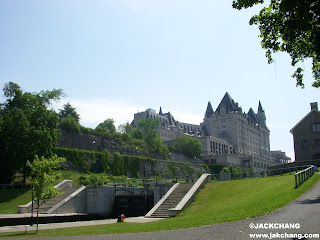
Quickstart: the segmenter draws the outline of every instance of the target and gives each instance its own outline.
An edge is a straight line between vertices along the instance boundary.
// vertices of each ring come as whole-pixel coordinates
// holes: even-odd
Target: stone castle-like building
[[[247,114],[244,112],[237,102],[234,101],[228,93],[226,93],[215,111],[214,111],[210,102],[208,103],[203,122],[198,125],[185,123],[176,121],[170,112],[164,114],[160,106],[159,114],[154,110],[148,109],[144,112],[134,114],[134,119],[132,124],[135,128],[138,122],[144,118],[152,118],[161,120],[161,125],[158,130],[161,137],[167,142],[174,141],[180,136],[185,135],[199,139],[203,148],[203,155],[204,161],[210,164],[232,164],[236,166],[247,167],[252,167],[257,171],[265,171],[267,167],[277,165],[277,164],[290,162],[290,158],[286,157],[284,153],[280,151],[270,151],[270,140],[269,142],[270,131],[266,124],[266,117],[264,109],[259,101],[257,114],[251,107]]]

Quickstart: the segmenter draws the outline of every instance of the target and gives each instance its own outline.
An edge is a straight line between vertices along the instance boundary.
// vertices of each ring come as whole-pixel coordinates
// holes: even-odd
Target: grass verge
[[[301,195],[316,183],[320,179],[320,175],[315,175],[305,182],[297,189],[294,188],[294,175],[287,175],[285,176],[278,176],[262,178],[249,179],[221,182],[213,182],[206,184],[205,188],[197,195],[194,202],[177,217],[149,223],[127,223],[103,225],[83,227],[46,230],[40,230],[37,235],[32,232],[26,233],[12,233],[0,234],[0,237],[40,237],[84,235],[97,235],[144,232],[159,231],[186,228],[194,227],[213,224],[260,216],[273,211],[284,206]]]
[[[23,189],[1,189],[0,192],[0,214],[14,214],[18,213],[18,210],[17,206],[19,205],[23,205],[31,201],[32,197],[29,188],[25,188]]]

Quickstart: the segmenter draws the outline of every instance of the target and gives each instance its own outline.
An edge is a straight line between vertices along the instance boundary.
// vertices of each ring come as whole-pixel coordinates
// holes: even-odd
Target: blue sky
[[[161,105],[164,112],[170,111],[178,121],[199,124],[202,120],[209,100],[216,109],[226,91],[247,112],[251,106],[256,112],[259,99],[267,115],[267,124],[271,131],[270,140],[272,150],[283,150],[294,159],[293,140],[289,130],[310,111],[310,102],[319,102],[319,90],[311,87],[312,78],[309,61],[299,65],[305,69],[305,80],[306,88],[302,90],[295,87],[295,81],[291,76],[294,70],[290,65],[290,57],[285,54],[274,54],[276,62],[268,66],[264,51],[260,46],[259,32],[256,26],[249,26],[248,21],[252,15],[258,13],[261,6],[241,11],[232,9],[232,0],[171,1],[167,0],[97,0],[93,1],[69,0],[41,1],[1,0],[0,5],[0,86],[10,81],[18,83],[24,91],[37,92],[41,90],[62,88],[68,96],[53,107],[57,110],[68,101],[76,108],[81,117],[81,125],[93,128],[106,119],[113,118],[118,125],[127,121],[131,122],[134,113],[150,107],[158,110]],[[0,102],[6,101],[1,94]]]

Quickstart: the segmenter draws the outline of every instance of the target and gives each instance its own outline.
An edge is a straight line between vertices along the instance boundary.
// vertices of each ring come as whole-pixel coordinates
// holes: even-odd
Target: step
[[[176,207],[183,198],[191,188],[194,185],[192,184],[179,184],[179,185],[171,194],[155,211],[151,216],[151,217],[160,218],[168,218],[169,216],[169,209],[172,208]]]
[[[71,186],[73,187],[68,187],[62,191],[64,193],[60,195],[58,195],[44,203],[39,206],[39,213],[45,213],[57,204],[74,192],[78,189],[79,189],[79,187]],[[34,211],[35,210],[37,209],[35,205]]]

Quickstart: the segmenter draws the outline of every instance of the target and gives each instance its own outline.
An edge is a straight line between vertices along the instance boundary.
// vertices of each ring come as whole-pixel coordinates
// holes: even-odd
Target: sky
[[[296,88],[295,81],[291,76],[294,72],[290,57],[284,53],[274,54],[275,63],[269,65],[265,56],[265,51],[261,48],[258,27],[248,25],[250,17],[259,12],[261,5],[245,10],[238,11],[232,8],[232,0],[95,0],[91,1],[75,0],[27,0],[1,0],[0,5],[0,87],[9,82],[16,82],[25,92],[38,92],[42,90],[62,89],[67,96],[51,106],[58,111],[68,102],[75,107],[81,118],[80,122],[83,126],[93,128],[108,118],[114,119],[116,126],[133,120],[134,113],[152,108],[158,112],[161,105],[163,112],[170,111],[176,120],[187,123],[200,124],[203,120],[204,114],[209,100],[215,110],[227,91],[246,113],[251,107],[257,113],[259,99],[265,111],[270,135],[271,150],[283,150],[294,160],[293,139],[290,131],[310,110],[310,102],[319,102],[319,89],[311,88],[312,80],[310,60],[298,65],[305,70],[305,89]],[[5,102],[4,94],[0,94],[0,102]]]

